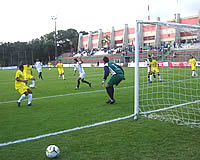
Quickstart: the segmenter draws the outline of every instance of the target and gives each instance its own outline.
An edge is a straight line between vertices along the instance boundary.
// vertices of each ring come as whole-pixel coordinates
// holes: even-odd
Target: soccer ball
[[[55,145],[49,145],[46,150],[46,156],[49,158],[54,158],[58,157],[60,153],[60,149]]]

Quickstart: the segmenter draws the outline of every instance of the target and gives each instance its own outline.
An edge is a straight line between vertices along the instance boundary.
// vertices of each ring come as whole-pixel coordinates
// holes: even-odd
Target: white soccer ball
[[[46,150],[46,156],[49,158],[55,158],[59,156],[60,154],[60,149],[55,145],[49,145]]]

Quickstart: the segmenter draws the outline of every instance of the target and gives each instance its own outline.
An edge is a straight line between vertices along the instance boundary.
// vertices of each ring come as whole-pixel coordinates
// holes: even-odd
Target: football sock
[[[106,87],[106,89],[108,94],[112,101],[113,100],[114,100],[113,96],[114,94],[114,90],[113,86],[108,86],[110,87]]]
[[[192,76],[197,76],[199,75],[195,72],[197,71],[192,71]]]
[[[28,94],[28,104],[30,104],[32,100],[32,94]]]
[[[24,94],[23,93],[18,101],[19,102],[20,102],[27,96]]]
[[[148,75],[148,81],[150,81],[150,75]]]
[[[161,76],[159,74],[159,79],[161,82]]]
[[[77,80],[78,84],[77,83],[77,88],[79,88],[80,84],[80,80]]]
[[[41,78],[43,81],[42,72],[39,72],[41,73]]]
[[[34,88],[35,85],[35,80],[32,80],[32,84]]]
[[[84,83],[85,83],[89,84],[90,83],[84,80],[81,81]]]
[[[152,82],[152,75],[150,75],[150,82]]]
[[[43,81],[42,72],[39,73],[39,79],[40,77]]]
[[[64,74],[62,75],[63,79],[65,79]]]

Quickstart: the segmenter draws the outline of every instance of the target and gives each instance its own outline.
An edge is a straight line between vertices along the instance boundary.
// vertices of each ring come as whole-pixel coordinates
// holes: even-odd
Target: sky
[[[114,29],[120,29],[124,28],[125,23],[129,25],[129,27],[134,26],[136,19],[141,20],[147,20],[148,14],[148,3],[150,10],[150,17],[152,21],[155,21],[157,17],[160,17],[162,21],[170,20],[174,18],[174,14],[178,12],[181,14],[181,17],[193,16],[197,15],[200,8],[199,0],[117,0],[49,0],[1,0],[0,11],[1,18],[0,27],[0,42],[17,42],[15,41],[27,42],[40,37],[51,32],[55,30],[55,24],[50,17],[55,16],[57,17],[56,24],[57,30],[66,30],[70,28],[76,29],[78,31],[96,31],[100,29],[104,31],[110,31],[114,25]]]

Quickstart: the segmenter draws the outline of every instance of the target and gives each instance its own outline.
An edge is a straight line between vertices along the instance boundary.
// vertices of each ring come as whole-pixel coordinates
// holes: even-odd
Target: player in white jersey
[[[43,80],[42,73],[42,63],[38,60],[40,59],[37,59],[35,65],[36,68],[39,74],[39,76],[37,76]]]
[[[146,61],[147,68],[148,76],[148,82],[152,81],[150,80],[151,70],[150,61],[151,63],[152,59],[151,55],[148,55],[148,57]]]
[[[80,79],[83,83],[87,83],[89,86],[90,87],[91,87],[91,83],[84,80],[85,74],[85,72],[82,66],[83,60],[82,62],[81,57],[79,62],[77,58],[75,58],[74,61],[75,65],[74,66],[74,77],[75,75],[77,70],[79,70],[79,76],[77,82],[78,83],[76,88],[75,89],[75,90],[79,90],[80,83]]]

